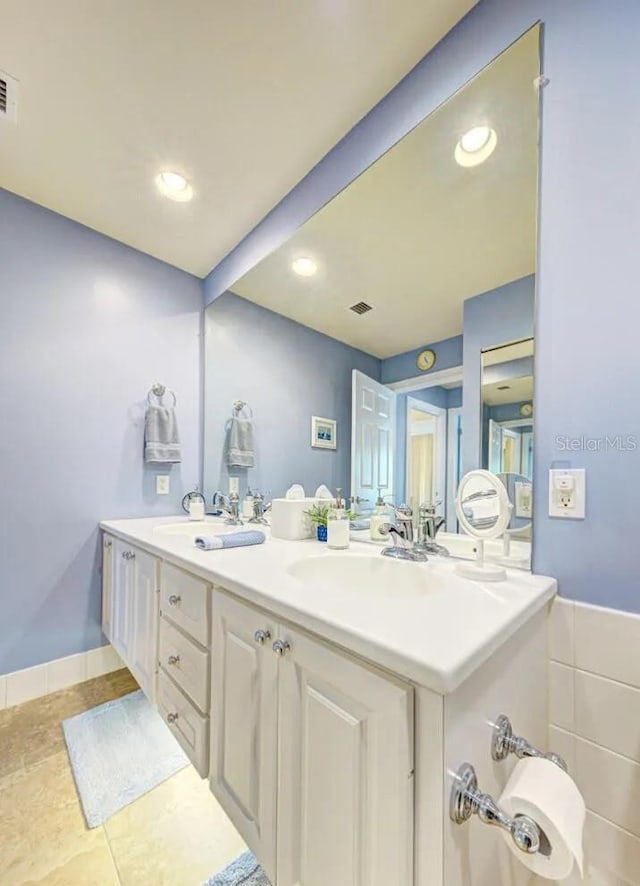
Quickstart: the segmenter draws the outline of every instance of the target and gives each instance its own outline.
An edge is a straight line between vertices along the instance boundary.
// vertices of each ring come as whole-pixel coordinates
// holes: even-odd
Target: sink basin
[[[443,582],[434,576],[428,564],[388,559],[380,555],[328,554],[312,557],[293,563],[288,569],[288,573],[305,584],[325,589],[332,588],[350,590],[359,590],[373,595],[397,598],[410,596],[415,597],[440,593],[443,589]]]
[[[166,524],[155,527],[154,532],[160,535],[179,537],[183,537],[193,539],[200,535],[215,535],[224,534],[229,532],[236,531],[242,527],[226,525],[222,523],[204,520],[206,521],[187,521],[170,524]]]

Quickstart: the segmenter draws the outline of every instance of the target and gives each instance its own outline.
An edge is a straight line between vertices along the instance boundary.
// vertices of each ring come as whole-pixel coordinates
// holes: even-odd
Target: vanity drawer
[[[209,646],[209,621],[211,585],[205,581],[189,574],[170,564],[162,563],[160,585],[160,608],[163,615],[180,627],[204,646]]]
[[[163,672],[159,670],[157,685],[157,709],[198,772],[203,778],[208,775],[209,767],[209,719],[198,711],[195,707]]]
[[[198,706],[204,712],[208,711],[209,705],[209,653],[199,647],[190,639],[183,634],[162,616],[160,620],[159,651],[159,664],[166,672]]]

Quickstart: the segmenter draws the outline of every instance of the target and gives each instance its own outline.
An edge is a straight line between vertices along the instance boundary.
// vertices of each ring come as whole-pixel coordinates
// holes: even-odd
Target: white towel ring
[[[174,408],[177,404],[177,399],[175,393],[172,389],[166,387],[160,383],[156,383],[150,389],[147,396],[148,405],[153,405],[151,397],[155,396],[158,400],[161,406],[163,405],[163,398],[165,394],[170,394],[173,399],[172,405]]]

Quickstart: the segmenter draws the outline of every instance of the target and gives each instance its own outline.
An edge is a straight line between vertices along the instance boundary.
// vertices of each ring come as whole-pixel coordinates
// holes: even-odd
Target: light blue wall
[[[553,521],[546,513],[547,470],[562,454],[555,441],[558,434],[602,438],[605,434],[637,432],[626,405],[640,396],[637,350],[637,301],[633,287],[637,274],[637,245],[640,240],[640,187],[635,171],[640,153],[640,78],[636,77],[640,7],[638,0],[618,0],[614,5],[599,0],[483,0],[371,113],[367,115],[212,273],[204,285],[209,302],[276,246],[379,156],[539,19],[544,23],[544,73],[551,79],[543,95],[543,108],[537,315],[534,569],[557,577],[564,596],[640,612],[634,539],[640,530],[640,452],[601,451],[572,453],[571,465],[587,468],[587,520]]]
[[[384,359],[382,363],[382,382],[388,384],[398,381],[419,376],[423,374],[427,377],[430,373],[462,365],[463,353],[462,334],[451,338],[433,343],[426,343],[417,349]],[[417,369],[416,358],[427,347],[436,353],[436,362],[432,370],[426,373],[422,373]]]
[[[201,281],[0,189],[0,409],[2,431],[0,435],[0,594],[3,609],[0,621],[0,674],[99,646],[103,642],[100,627],[100,552],[97,524],[100,519],[176,512],[184,490],[194,485],[200,478],[200,336],[202,293]],[[158,379],[176,390],[184,453],[184,464],[171,470],[171,495],[155,496],[155,471],[143,468],[142,453],[144,401],[149,385]]]
[[[481,350],[530,337],[534,331],[535,293],[535,279],[533,275],[512,282],[506,285],[466,300],[463,307],[463,472],[477,468],[482,462],[482,402],[481,389],[482,381]]]
[[[241,490],[248,484],[281,497],[292,483],[302,483],[311,495],[321,483],[349,490],[351,467],[351,409],[352,369],[357,369],[378,380],[380,375],[380,360],[228,292],[207,309],[205,316],[205,433],[204,478],[208,503],[216,488],[228,492],[228,474],[223,458],[225,425],[235,399],[245,400],[253,408],[256,437],[256,466],[248,471],[235,469],[234,474],[241,477]],[[312,414],[338,421],[337,451],[313,449],[310,444]]]

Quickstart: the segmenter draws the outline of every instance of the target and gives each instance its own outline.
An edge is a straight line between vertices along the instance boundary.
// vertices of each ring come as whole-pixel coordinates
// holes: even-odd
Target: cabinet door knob
[[[133,552],[129,552],[129,559],[134,560],[135,560],[136,554]]]
[[[125,559],[127,558],[127,552],[125,551],[124,550],[121,554],[122,558]]]
[[[112,546],[112,541],[110,540],[106,540],[105,543],[105,547],[107,548],[111,548]]]
[[[180,604],[181,600],[181,596],[179,595],[170,595],[169,598],[169,604],[172,606],[176,606]]]
[[[178,655],[169,655],[167,660],[169,665],[175,665],[179,664],[180,660],[180,656]]]
[[[291,648],[289,641],[275,640],[272,646],[274,653],[280,657],[283,657]]]
[[[254,636],[254,640],[257,645],[262,646],[271,638],[271,633],[268,629],[266,630],[259,629],[255,632]]]
[[[172,724],[176,722],[179,718],[179,717],[178,713],[168,713],[167,716],[167,720],[169,724]]]

